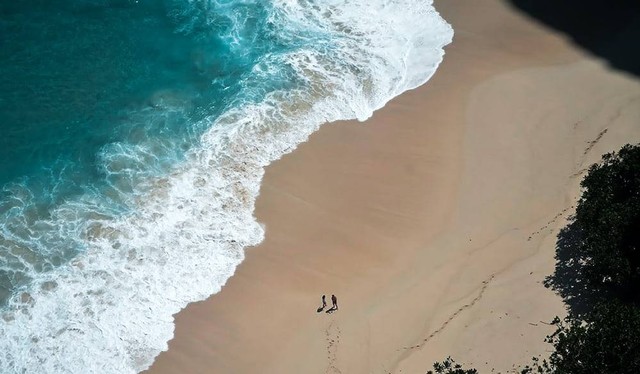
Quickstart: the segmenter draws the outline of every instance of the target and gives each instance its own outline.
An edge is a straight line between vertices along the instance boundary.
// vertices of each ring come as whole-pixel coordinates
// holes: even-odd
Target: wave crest
[[[48,224],[73,231],[62,236],[76,239],[83,250],[72,261],[45,272],[28,272],[33,279],[21,292],[12,297],[0,321],[0,372],[57,372],[135,373],[147,368],[159,352],[166,350],[173,333],[173,315],[189,304],[218,292],[244,257],[244,248],[261,243],[265,229],[252,216],[265,166],[292,150],[325,122],[354,118],[364,120],[394,97],[427,81],[443,58],[443,47],[451,41],[452,30],[428,2],[419,1],[275,0],[265,22],[275,25],[281,39],[293,47],[283,53],[262,55],[242,82],[245,91],[251,91],[264,76],[277,77],[286,83],[281,88],[238,99],[219,116],[205,119],[199,126],[207,129],[179,164],[172,166],[168,172],[148,172],[147,165],[157,165],[157,154],[167,153],[166,144],[144,143],[135,147],[114,144],[104,150],[102,163],[111,187],[105,192],[88,191],[80,197],[60,205],[52,214]],[[105,214],[100,199],[108,198],[125,203],[121,212]],[[192,1],[191,13],[206,12],[209,1]],[[244,37],[230,30],[231,39]],[[56,249],[67,244],[56,243]]]

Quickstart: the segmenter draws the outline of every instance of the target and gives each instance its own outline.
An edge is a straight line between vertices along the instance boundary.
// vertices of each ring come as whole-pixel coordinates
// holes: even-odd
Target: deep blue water
[[[63,227],[51,222],[50,214],[61,204],[82,196],[91,196],[94,214],[117,215],[127,211],[127,196],[133,194],[137,177],[164,173],[183,157],[211,122],[202,119],[212,118],[238,103],[258,101],[269,92],[295,83],[284,66],[281,72],[256,80],[250,71],[264,56],[285,51],[294,45],[277,39],[275,26],[269,22],[267,3],[252,2],[165,0],[44,0],[0,3],[0,248],[0,302],[29,280],[29,273],[46,271],[65,263],[83,249],[72,233],[77,227]]]

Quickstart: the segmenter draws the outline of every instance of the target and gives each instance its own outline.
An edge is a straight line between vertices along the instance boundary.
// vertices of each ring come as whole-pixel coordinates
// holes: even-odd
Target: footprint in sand
[[[328,374],[336,374],[341,373],[337,366],[337,353],[338,347],[340,340],[340,328],[332,322],[329,326],[325,331],[325,337],[327,344],[327,354],[328,364],[327,368],[325,372]]]
[[[419,349],[423,347],[427,342],[447,327],[448,324],[452,321],[460,314],[466,310],[472,307],[481,299],[489,284],[494,278],[496,274],[492,274],[490,277],[482,282],[483,286],[481,287],[479,292],[477,296],[469,303],[462,306],[457,310],[438,328],[416,345],[408,346],[404,346],[396,351],[406,350]]]
[[[547,224],[541,227],[536,231],[530,234],[530,235],[527,239],[527,241],[529,241],[535,236],[542,233],[545,229],[549,228],[549,226],[553,225],[559,218],[563,217],[568,210],[574,206],[571,206],[570,208],[566,208],[554,216],[551,220],[547,222]]]

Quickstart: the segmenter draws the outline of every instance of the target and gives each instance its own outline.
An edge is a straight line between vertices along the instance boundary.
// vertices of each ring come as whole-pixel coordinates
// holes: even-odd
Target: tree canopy
[[[564,320],[555,319],[556,331],[545,340],[555,348],[548,360],[533,359],[533,363],[521,368],[521,374],[576,374],[599,373],[633,374],[640,373],[640,145],[627,145],[618,151],[604,155],[601,163],[591,166],[581,184],[583,191],[571,223],[559,233],[556,250],[556,268],[554,274],[546,279],[545,284],[558,292],[568,305],[570,313]],[[477,374],[476,369],[465,369],[448,357],[444,362],[434,364],[435,374]]]
[[[436,362],[433,366],[435,371],[428,371],[427,374],[478,374],[478,371],[475,369],[464,369],[461,364],[456,363],[451,357],[449,357],[442,362]]]
[[[555,347],[548,360],[541,361],[533,357],[533,363],[524,367],[519,373],[524,374],[589,374],[593,373],[632,374],[640,373],[640,308],[616,302],[599,304],[589,314],[589,323],[570,316],[561,321],[558,317],[554,322],[557,327],[556,331],[545,340]]]
[[[583,192],[576,209],[575,222],[583,239],[576,247],[575,257],[583,262],[584,276],[590,287],[606,292],[613,292],[615,297],[621,297],[624,301],[635,302],[640,301],[640,146],[627,145],[618,152],[604,155],[602,163],[593,165],[582,182]]]
[[[581,184],[583,191],[571,223],[559,232],[556,250],[556,268],[554,274],[545,279],[545,284],[559,293],[567,304],[571,314],[577,317],[586,317],[586,313],[596,304],[614,299],[636,304],[640,304],[640,146],[625,145],[620,151],[604,155],[601,163],[591,166]]]

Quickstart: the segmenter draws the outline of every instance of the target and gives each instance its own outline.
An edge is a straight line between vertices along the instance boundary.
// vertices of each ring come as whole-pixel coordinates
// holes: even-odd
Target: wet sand
[[[573,46],[569,40],[497,0],[482,1],[436,0],[436,8],[454,28],[456,35],[434,77],[427,84],[398,97],[364,123],[351,121],[327,124],[298,149],[268,167],[255,214],[266,227],[266,239],[260,246],[247,249],[247,257],[220,293],[203,302],[192,304],[176,316],[176,332],[167,352],[161,354],[148,373],[425,373],[434,361],[451,356],[457,361],[471,364],[483,372],[508,370],[515,364],[528,364],[532,356],[547,355],[550,348],[542,339],[553,329],[544,323],[565,312],[561,299],[541,284],[554,267],[555,237],[572,211],[586,167],[627,142],[640,142],[640,83]],[[337,294],[340,310],[332,314],[316,313],[322,294]]]

